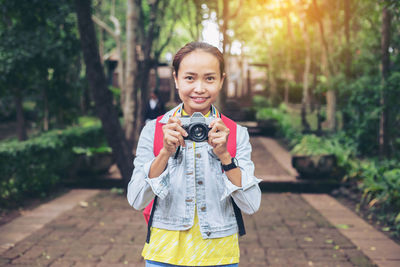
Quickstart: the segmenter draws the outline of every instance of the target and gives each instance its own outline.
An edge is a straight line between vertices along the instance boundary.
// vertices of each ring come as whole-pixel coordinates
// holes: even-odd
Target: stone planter
[[[89,156],[82,154],[78,156],[73,167],[75,173],[80,174],[99,174],[107,172],[111,166],[114,162],[112,157],[112,153],[111,152],[109,153],[96,153],[90,156]]]
[[[335,155],[315,155],[311,156],[301,155],[293,155],[292,158],[292,165],[297,171],[300,175],[299,179],[330,179],[334,178],[336,179],[340,177],[342,173],[340,169],[337,164],[337,160]]]
[[[278,126],[278,121],[274,119],[267,119],[265,120],[259,120],[257,121],[257,125],[259,129],[261,134],[265,136],[271,136],[271,137],[275,136],[278,130],[279,124]]]

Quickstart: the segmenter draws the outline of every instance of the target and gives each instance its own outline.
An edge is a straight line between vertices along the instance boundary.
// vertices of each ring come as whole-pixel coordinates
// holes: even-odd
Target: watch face
[[[232,164],[233,162],[237,168],[239,166],[238,161],[235,156],[234,158],[233,156],[232,160]]]

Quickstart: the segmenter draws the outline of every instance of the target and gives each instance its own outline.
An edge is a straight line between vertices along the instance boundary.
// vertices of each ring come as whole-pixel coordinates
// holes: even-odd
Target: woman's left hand
[[[222,119],[218,118],[211,122],[209,126],[211,129],[208,134],[208,141],[209,145],[213,147],[213,151],[216,156],[221,160],[224,157],[228,157],[229,153],[227,149],[227,145],[228,137],[230,132],[228,127],[223,123]]]

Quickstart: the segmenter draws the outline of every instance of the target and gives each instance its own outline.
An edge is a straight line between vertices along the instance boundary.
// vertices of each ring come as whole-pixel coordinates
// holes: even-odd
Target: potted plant
[[[334,147],[336,144],[330,140],[319,137],[315,135],[305,135],[297,145],[295,145],[291,152],[292,154],[292,165],[300,175],[299,179],[327,179],[332,178],[336,179],[341,177],[343,174],[343,169],[339,166],[337,157],[334,151]]]
[[[73,147],[73,152],[77,155],[77,159],[74,164],[73,169],[75,173],[85,174],[90,173],[94,174],[98,174],[107,172],[113,163],[112,152],[111,148],[105,145],[99,147]]]
[[[256,115],[257,125],[263,135],[270,136],[275,136],[279,128],[279,121],[280,115],[278,110],[274,108],[260,108],[256,113]]]

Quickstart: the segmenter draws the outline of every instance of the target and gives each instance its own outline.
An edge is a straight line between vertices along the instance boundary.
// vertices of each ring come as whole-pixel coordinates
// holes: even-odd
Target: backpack
[[[221,113],[221,118],[225,125],[229,128],[230,132],[228,139],[227,145],[227,149],[232,158],[236,156],[236,140],[237,124],[232,120],[222,114]],[[155,132],[153,144],[153,150],[154,156],[158,155],[163,146],[163,136],[162,125],[159,121],[161,120],[164,115],[160,115],[156,120]],[[152,218],[154,213],[155,207],[157,203],[157,195],[143,211],[143,214],[147,224],[148,224],[148,230],[147,234],[146,243],[149,243],[150,237],[150,230],[152,223]],[[245,229],[243,220],[242,215],[240,210],[232,198],[231,199],[234,210],[235,215],[239,229],[239,236],[245,235]]]

